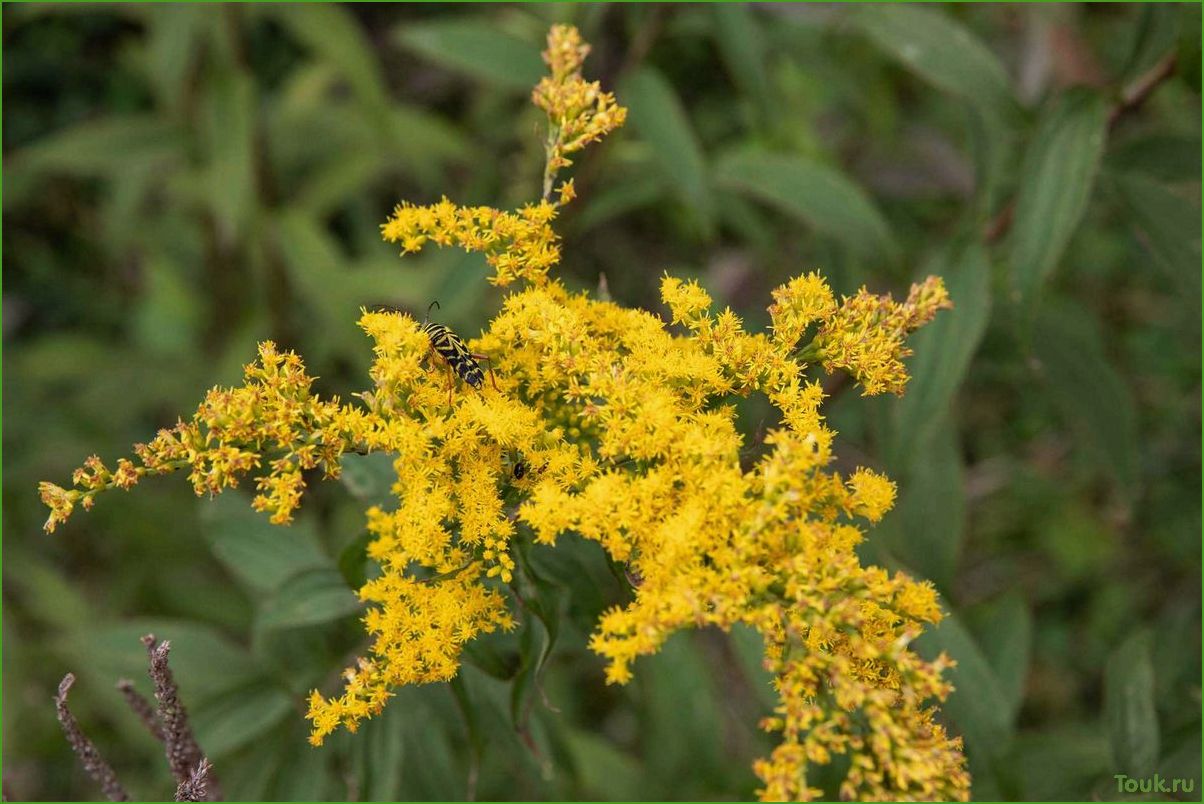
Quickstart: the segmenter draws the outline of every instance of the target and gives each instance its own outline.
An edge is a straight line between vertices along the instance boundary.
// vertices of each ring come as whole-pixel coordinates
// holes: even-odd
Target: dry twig
[[[183,786],[191,781],[205,759],[190,726],[186,709],[178,696],[178,690],[168,662],[170,641],[157,642],[153,634],[148,634],[141,639],[147,649],[149,660],[149,674],[154,684],[156,700],[166,754],[171,772],[178,785]],[[211,797],[220,795],[216,779],[209,775],[211,771],[206,768],[207,784],[202,784],[202,789],[207,788]]]
[[[207,783],[207,777],[212,767],[207,759],[202,759],[189,779],[176,787],[175,802],[199,802],[208,800]]]
[[[161,723],[152,704],[140,693],[135,689],[133,682],[127,679],[121,679],[116,686],[122,693],[127,703],[150,733],[161,742],[165,739]]]
[[[159,643],[152,634],[141,638],[148,652],[150,677],[154,683],[157,710],[134,687],[131,681],[122,678],[117,685],[127,703],[155,738],[163,742],[170,767],[177,784],[175,801],[221,801],[221,792],[209,761],[203,755],[190,727],[184,705],[179,699],[176,684],[168,663],[169,642]],[[68,673],[61,682],[55,700],[57,715],[68,741],[86,771],[100,786],[105,795],[112,801],[131,801],[130,797],[118,780],[114,770],[103,760],[95,746],[81,731],[76,720],[67,707],[68,692],[75,680],[74,674]]]
[[[76,720],[67,705],[68,693],[75,680],[74,674],[68,673],[62,680],[54,700],[58,718],[67,739],[83,767],[90,777],[99,784],[105,796],[112,801],[131,801],[130,797],[118,780],[114,771],[100,755],[94,744],[82,733]]]

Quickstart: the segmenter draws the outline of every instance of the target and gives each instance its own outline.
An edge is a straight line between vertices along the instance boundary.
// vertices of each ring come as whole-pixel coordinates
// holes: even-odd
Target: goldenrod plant
[[[345,671],[342,691],[309,695],[310,742],[316,747],[341,726],[351,731],[383,711],[400,686],[451,681],[460,670],[464,647],[483,634],[514,628],[522,612],[522,545],[550,551],[567,532],[597,542],[630,579],[632,599],[603,613],[589,645],[607,660],[606,682],[625,685],[672,634],[688,628],[749,626],[760,634],[779,703],[760,725],[781,735],[777,748],[754,764],[763,800],[810,800],[823,794],[813,780],[817,769],[843,757],[843,799],[968,799],[970,782],[959,738],[948,734],[936,710],[951,688],[941,677],[950,660],[919,658],[909,644],[943,614],[933,585],[862,563],[854,550],[895,502],[895,484],[874,470],[833,471],[836,434],[824,421],[824,390],[810,368],[847,372],[866,395],[906,392],[906,337],[952,304],[939,277],[918,282],[901,302],[863,290],[839,299],[819,273],[805,273],[773,291],[768,332],[750,332],[731,309],[717,310],[699,284],[665,275],[659,287],[668,318],[569,290],[550,273],[563,258],[554,220],[575,195],[572,179],[556,184],[575,153],[623,125],[626,112],[611,93],[582,77],[587,47],[574,27],[555,26],[543,55],[550,71],[532,93],[548,120],[543,197],[513,212],[443,200],[425,206],[402,202],[381,228],[404,255],[437,245],[485,253],[494,284],[512,289],[488,327],[468,341],[462,360],[488,359],[493,382],[462,383],[464,362],[448,366],[422,322],[403,312],[365,309],[358,322],[374,349],[368,388],[349,401],[319,396],[300,356],[264,341],[241,386],[213,388],[191,417],[164,431],[110,468],[94,455],[75,473],[71,489],[42,483],[49,532],[108,488],[129,489],[147,476],[186,471],[197,495],[216,495],[253,476],[256,509],[285,526],[301,503],[311,470],[333,479],[349,453],[393,455],[393,503],[367,510],[368,555],[380,569],[359,590],[369,651]],[[744,469],[740,459],[750,436],[738,430],[734,398],[763,394],[780,413],[780,424],[763,436],[764,455]]]

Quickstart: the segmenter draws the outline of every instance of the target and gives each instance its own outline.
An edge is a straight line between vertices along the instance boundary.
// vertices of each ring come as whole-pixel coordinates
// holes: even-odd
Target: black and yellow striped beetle
[[[451,404],[454,388],[453,374],[460,377],[466,384],[478,391],[483,387],[484,374],[478,361],[486,361],[492,385],[498,390],[491,363],[487,355],[472,353],[461,338],[444,325],[429,321],[429,313],[432,308],[439,308],[439,302],[435,301],[428,306],[427,317],[421,327],[430,340],[431,349],[441,357],[448,367],[449,384],[449,405]]]

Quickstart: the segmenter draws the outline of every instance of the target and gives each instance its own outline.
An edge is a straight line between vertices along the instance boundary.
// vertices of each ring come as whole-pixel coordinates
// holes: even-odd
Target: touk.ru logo
[[[1180,792],[1194,792],[1195,780],[1190,778],[1177,778],[1167,779],[1156,773],[1152,777],[1140,778],[1133,778],[1123,774],[1115,774],[1118,793],[1163,793],[1168,794]]]

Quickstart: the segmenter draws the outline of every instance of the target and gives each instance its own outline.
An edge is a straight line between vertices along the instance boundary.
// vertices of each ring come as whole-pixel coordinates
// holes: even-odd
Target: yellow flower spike
[[[908,334],[932,319],[938,310],[951,308],[952,304],[940,277],[930,277],[921,283],[913,284],[906,301],[897,304],[889,295],[878,296],[868,293],[864,287],[854,297],[846,297],[838,309],[826,317],[814,342],[805,352],[821,359],[827,372],[843,368],[858,380],[866,396],[888,392],[902,395],[908,376],[902,360],[912,352],[903,345]]]
[[[252,475],[258,492],[253,504],[277,523],[288,523],[303,499],[308,469],[336,478],[345,453],[393,455],[393,502],[367,510],[368,556],[381,570],[359,588],[367,650],[344,674],[341,691],[309,695],[310,743],[319,745],[339,727],[352,731],[382,710],[397,687],[446,681],[457,674],[465,644],[478,636],[516,627],[504,587],[515,578],[514,548],[524,542],[547,551],[567,532],[597,543],[627,574],[631,599],[603,614],[588,644],[607,661],[606,682],[624,684],[675,633],[690,628],[748,626],[760,633],[779,702],[762,722],[781,742],[753,765],[765,800],[808,800],[824,795],[815,785],[816,767],[848,760],[839,791],[844,799],[967,799],[970,784],[960,743],[936,722],[931,704],[948,696],[947,658],[925,661],[907,647],[923,628],[942,617],[934,587],[861,563],[855,549],[866,536],[857,521],[878,521],[895,501],[894,483],[866,468],[844,478],[832,470],[836,434],[824,424],[822,386],[804,376],[809,363],[848,370],[869,393],[904,390],[905,337],[950,303],[939,278],[916,284],[903,303],[862,291],[838,304],[824,279],[813,271],[772,291],[771,330],[752,333],[730,308],[713,314],[711,297],[697,283],[664,276],[660,290],[671,321],[571,292],[548,274],[561,257],[552,223],[576,192],[568,180],[550,201],[555,174],[578,149],[622,124],[624,110],[580,73],[588,48],[574,28],[556,27],[544,56],[552,71],[533,93],[550,123],[544,199],[511,212],[450,202],[398,206],[382,227],[382,236],[408,254],[433,244],[484,253],[496,285],[520,284],[469,348],[490,358],[498,384],[459,388],[449,405],[446,367],[432,357],[429,337],[409,314],[361,311],[359,323],[373,345],[367,387],[348,404],[318,396],[300,358],[265,341],[238,388],[213,388],[192,414],[109,468],[94,455],[76,472],[72,489],[41,483],[50,532],[108,488],[130,488],[146,475],[186,470],[197,494],[216,494]],[[740,463],[747,435],[737,429],[733,397],[761,393],[780,413],[780,425],[761,437],[762,456],[750,465]]]
[[[556,173],[562,168],[573,164],[566,156],[600,139],[623,125],[626,119],[626,109],[618,105],[612,93],[602,91],[599,82],[586,82],[580,72],[590,47],[584,43],[575,27],[556,24],[549,33],[543,59],[551,67],[552,74],[542,79],[532,92],[532,102],[548,115],[549,131],[545,145],[546,159],[543,186],[543,199],[550,197]]]

